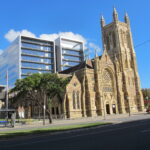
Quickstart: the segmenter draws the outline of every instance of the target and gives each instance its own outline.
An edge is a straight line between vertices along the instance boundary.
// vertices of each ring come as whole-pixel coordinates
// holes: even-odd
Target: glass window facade
[[[0,74],[1,72],[0,79],[0,84],[2,85],[6,85],[6,74],[8,69],[8,78],[9,88],[13,87],[15,82],[19,77],[19,38],[18,38],[5,50],[4,51],[0,56]]]
[[[62,69],[63,70],[69,69],[71,67],[69,66],[63,66]]]
[[[41,45],[29,43],[22,43],[22,47],[28,48],[35,49],[43,51],[51,51],[52,49],[52,47]]]
[[[54,57],[53,52],[48,52],[38,51],[26,49],[22,48],[22,54],[30,55],[42,57]]]
[[[21,64],[22,68],[26,67],[27,68],[40,69],[45,69],[50,70],[48,69],[53,69],[52,66],[53,65],[47,65],[49,64],[45,65],[47,64],[41,64],[28,62],[23,62],[21,63],[22,65]]]
[[[68,54],[78,56],[80,56],[81,51],[80,53],[80,51],[76,51],[67,49],[62,49],[62,54]]]
[[[35,73],[49,73],[50,72],[51,73],[53,71],[47,70],[42,70],[28,69],[22,69],[22,76],[29,75]]]
[[[79,57],[73,56],[63,55],[62,58],[66,60],[75,61],[81,62],[81,58]]]
[[[77,62],[75,62],[63,61],[63,65],[66,66],[74,66],[80,64]]]
[[[11,46],[0,55],[0,73],[1,71],[0,80],[0,84],[5,85],[6,85],[6,73],[8,69],[9,75],[9,83],[10,87],[13,87],[17,79],[20,79],[25,77],[33,73],[53,73],[55,72],[56,64],[57,66],[57,70],[58,72],[69,68],[73,66],[77,65],[83,61],[83,43],[79,41],[77,41],[66,39],[60,37],[58,41],[53,42],[51,41],[34,38],[27,37],[23,36],[19,36],[11,45]],[[56,46],[57,48],[57,54],[55,51]],[[55,58],[56,56],[57,60],[56,62]]]
[[[63,37],[59,37],[55,42],[57,46],[56,48],[57,52],[57,65],[58,71],[63,71],[61,70],[68,69],[70,67],[77,65],[83,61],[84,61],[83,51],[84,47],[83,42],[69,39],[67,39]],[[67,69],[66,67],[67,65]]]
[[[39,62],[40,63],[46,63],[50,64],[53,63],[53,59],[47,58],[31,57],[32,56],[21,56],[21,59],[24,61]]]
[[[21,42],[21,74],[23,77],[30,74],[35,73],[41,73],[54,72],[54,43],[52,42],[46,42],[42,40],[33,39],[24,37],[22,37]]]

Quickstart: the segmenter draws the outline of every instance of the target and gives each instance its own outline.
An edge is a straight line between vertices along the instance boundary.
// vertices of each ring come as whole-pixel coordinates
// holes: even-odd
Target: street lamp
[[[129,97],[127,96],[126,98],[128,103],[128,107],[129,111],[128,109],[129,113],[129,118],[131,115],[130,106],[129,101]]]
[[[106,115],[105,110],[105,106],[103,98],[103,96],[101,96],[101,100],[103,104],[103,110],[104,116],[104,120],[106,120]]]

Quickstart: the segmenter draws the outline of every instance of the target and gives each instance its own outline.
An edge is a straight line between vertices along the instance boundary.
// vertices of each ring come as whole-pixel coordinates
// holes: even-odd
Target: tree
[[[12,92],[17,93],[15,97],[14,95],[13,102],[18,101],[20,101],[24,99],[27,103],[27,101],[33,102],[37,105],[43,109],[43,105],[45,104],[45,110],[47,114],[49,119],[49,123],[52,123],[52,117],[50,107],[51,102],[53,97],[57,95],[62,101],[61,94],[65,92],[66,86],[70,79],[68,78],[61,78],[56,74],[48,74],[50,73],[41,74],[35,73],[37,74],[33,74],[23,79],[20,79],[16,81],[15,86],[11,91]]]
[[[143,96],[146,101],[146,99],[149,100],[150,98],[150,89],[142,89]]]
[[[142,89],[142,91],[144,99],[145,106],[148,108],[150,108],[150,89]]]

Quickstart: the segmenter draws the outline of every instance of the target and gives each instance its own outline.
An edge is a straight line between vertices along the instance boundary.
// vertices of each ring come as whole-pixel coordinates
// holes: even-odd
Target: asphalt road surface
[[[6,141],[0,141],[0,150],[6,149],[7,150],[150,150],[150,119],[145,119],[147,120],[143,120],[125,123],[92,128],[83,130],[69,131],[68,131],[64,133],[50,133],[37,136],[25,137],[15,139],[11,139]]]

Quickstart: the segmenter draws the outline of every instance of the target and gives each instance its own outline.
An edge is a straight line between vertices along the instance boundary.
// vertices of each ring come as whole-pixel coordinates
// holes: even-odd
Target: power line
[[[148,41],[144,41],[144,42],[139,44],[135,46],[135,48],[139,47],[150,42],[150,40],[146,40]]]

